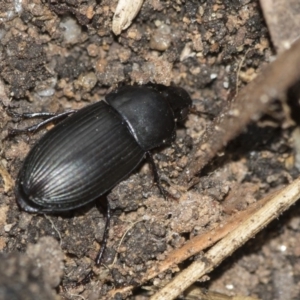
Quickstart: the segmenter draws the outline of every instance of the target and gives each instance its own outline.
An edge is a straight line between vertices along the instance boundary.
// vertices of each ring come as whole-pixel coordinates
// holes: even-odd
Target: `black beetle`
[[[24,210],[28,212],[49,212],[54,213],[74,209],[84,205],[98,198],[109,190],[126,177],[138,166],[149,151],[160,146],[170,144],[175,138],[176,121],[180,121],[185,118],[192,103],[191,99],[186,91],[181,88],[152,84],[139,86],[123,86],[108,94],[103,101],[87,106],[77,111],[73,111],[54,116],[46,113],[36,114],[25,114],[24,117],[50,117],[49,119],[27,130],[32,131],[49,122],[71,114],[43,136],[35,145],[28,154],[18,175],[15,192],[18,204]],[[96,261],[99,265],[105,247],[109,225],[110,209],[108,204],[106,228],[103,240],[103,245]],[[157,173],[154,167],[154,173],[160,187]]]

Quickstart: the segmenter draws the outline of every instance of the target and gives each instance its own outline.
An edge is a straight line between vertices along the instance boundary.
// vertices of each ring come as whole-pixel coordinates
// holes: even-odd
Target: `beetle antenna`
[[[31,119],[40,118],[44,120],[32,126],[22,129],[9,129],[9,132],[8,137],[12,137],[19,134],[36,132],[50,123],[60,121],[64,119],[70,115],[76,112],[78,110],[71,110],[61,113],[55,114],[57,113],[40,112],[42,113],[23,113],[21,114],[16,112],[12,110],[8,110],[6,111],[8,115],[19,120],[24,119]]]
[[[189,109],[189,113],[202,117],[200,116],[207,116],[210,120],[214,120],[212,119],[216,118],[216,115],[212,113],[204,111],[198,111],[195,105],[192,105]]]

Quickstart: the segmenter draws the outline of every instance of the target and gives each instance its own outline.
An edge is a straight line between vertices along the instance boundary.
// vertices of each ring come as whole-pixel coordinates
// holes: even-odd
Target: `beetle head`
[[[154,85],[155,89],[162,93],[163,97],[167,100],[172,109],[175,118],[177,122],[179,122],[183,120],[188,116],[189,110],[192,105],[192,101],[188,93],[183,89],[179,87],[170,86],[166,86],[158,84]]]

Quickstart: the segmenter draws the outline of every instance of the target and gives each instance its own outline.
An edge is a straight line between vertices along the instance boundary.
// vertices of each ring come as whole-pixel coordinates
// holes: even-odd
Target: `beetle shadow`
[[[244,132],[228,143],[228,144],[223,151],[224,155],[215,158],[203,168],[196,176],[208,176],[217,169],[224,167],[224,165],[231,162],[238,161],[243,158],[246,158],[249,169],[253,171],[256,163],[258,163],[258,160],[262,160],[259,153],[263,151],[268,151],[274,154],[274,155],[293,151],[290,145],[282,142],[283,135],[286,130],[292,131],[295,128],[283,129],[281,127],[267,126],[262,127],[253,122],[247,126]],[[283,169],[284,165],[277,164],[276,168]],[[291,169],[292,174],[298,170]],[[271,165],[272,160],[269,159]]]
[[[248,125],[245,130],[228,144],[224,151],[226,154],[226,158],[235,161],[247,156],[250,165],[254,158],[260,151],[268,151],[276,156],[285,153],[294,153],[294,145],[290,142],[286,136],[290,137],[295,128],[295,127],[300,125],[300,121],[299,117],[300,111],[300,104],[299,100],[300,94],[300,80],[288,89],[287,94],[287,103],[290,109],[289,111],[291,119],[297,124],[295,125],[290,125],[286,128],[281,125],[287,118],[282,101],[276,100],[273,103],[268,113],[265,114],[261,117],[259,122],[253,122]],[[288,170],[292,176],[298,176],[299,171],[294,167]],[[285,169],[284,163],[280,169]]]
[[[295,123],[299,126],[300,125],[300,121],[299,117],[300,113],[300,104],[299,100],[300,96],[300,80],[294,84],[288,91],[287,96],[287,104],[289,104],[291,117]]]

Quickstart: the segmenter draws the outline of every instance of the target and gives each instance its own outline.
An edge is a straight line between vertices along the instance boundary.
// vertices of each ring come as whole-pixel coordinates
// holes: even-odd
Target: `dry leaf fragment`
[[[126,29],[131,25],[132,21],[138,13],[140,10],[143,3],[143,0],[119,0],[118,5],[117,5],[113,19],[112,26],[112,30],[115,35],[120,35],[121,31]]]

